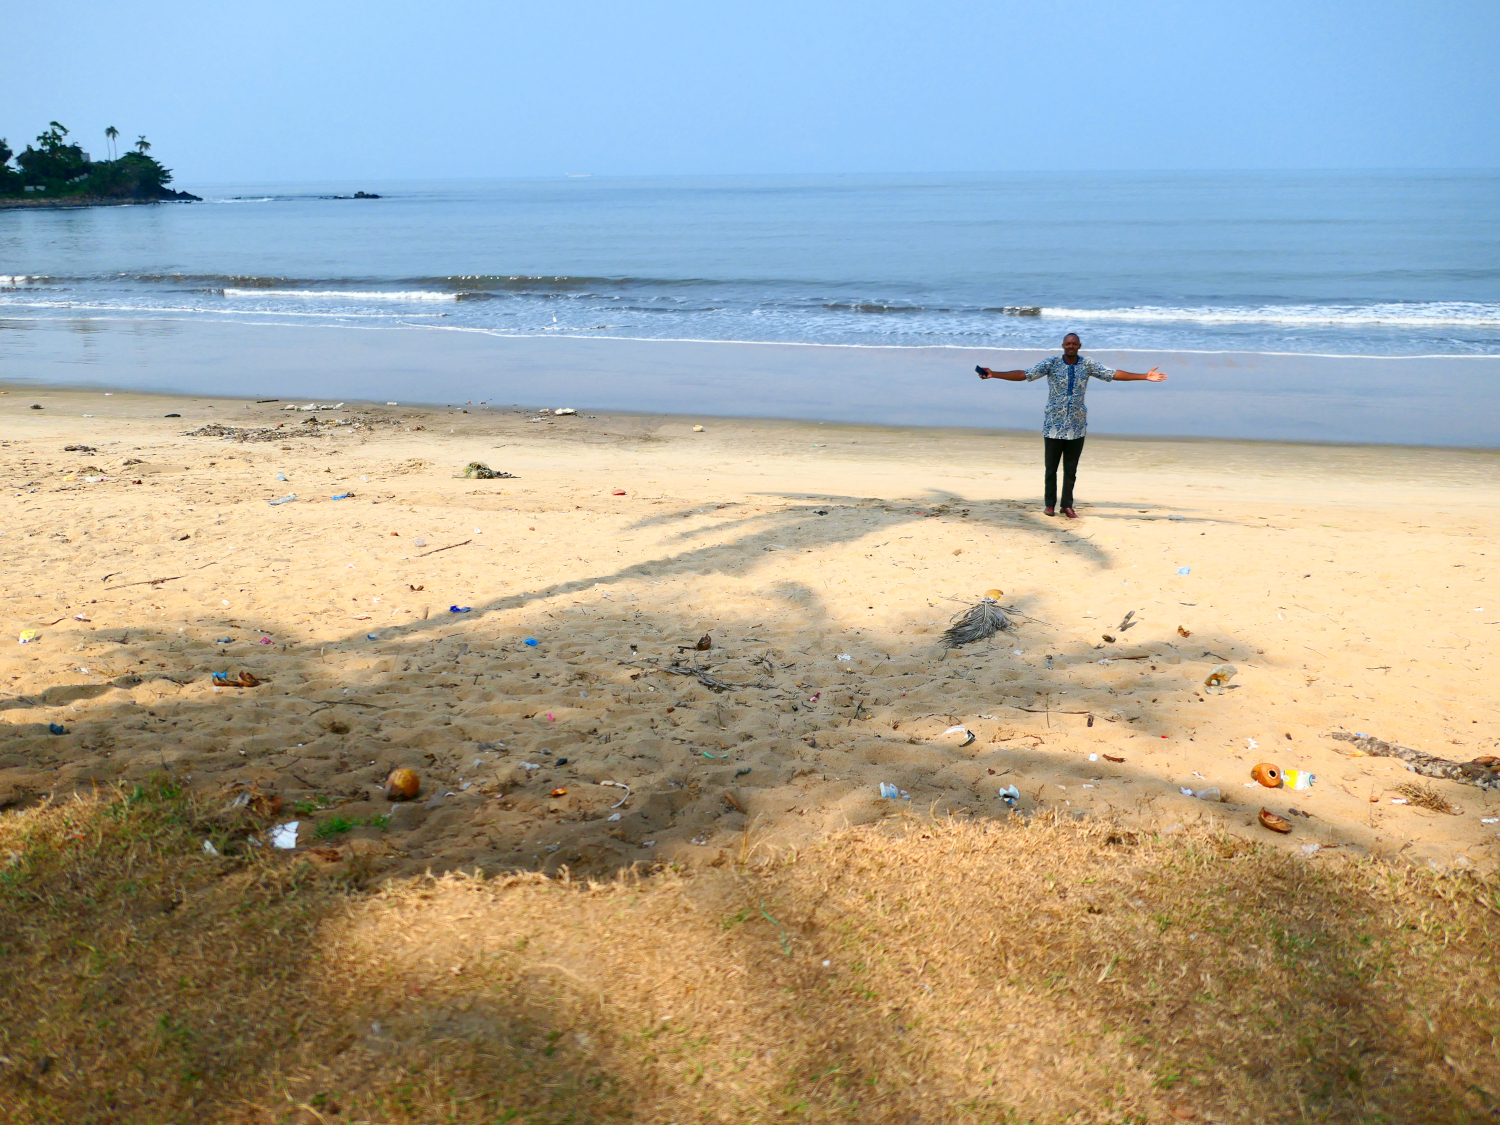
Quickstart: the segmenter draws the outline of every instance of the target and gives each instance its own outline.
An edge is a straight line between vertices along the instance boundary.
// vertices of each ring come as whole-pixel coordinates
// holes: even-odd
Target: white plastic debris
[[[956,726],[951,726],[945,730],[944,734],[952,734],[964,732],[967,730],[963,725],[954,725]]]
[[[210,840],[205,839],[202,845],[202,849],[206,855],[213,857],[217,857],[221,854]]]
[[[1301,850],[1302,854],[1306,857],[1310,857],[1316,854],[1321,849],[1321,845],[1317,843],[1309,843],[1302,845]]]
[[[553,411],[555,416],[573,415],[577,413],[574,408],[558,408]]]
[[[1237,673],[1237,667],[1226,663],[1214,667],[1204,681],[1204,690],[1210,694],[1219,694],[1223,692],[1229,682]]]
[[[1482,817],[1480,823],[1486,825],[1500,823],[1500,817]]]
[[[614,813],[607,817],[608,821],[614,822],[618,821],[622,819],[622,814],[618,813]]]
[[[879,786],[879,792],[881,797],[887,799],[896,799],[899,795],[899,791],[897,787],[889,783],[882,782]]]
[[[845,653],[836,656],[836,661],[848,661],[852,660],[851,654]]]
[[[277,506],[296,501],[297,498],[295,493],[279,498],[267,501],[272,506]]]
[[[997,796],[1010,807],[1014,807],[1020,796],[1019,791],[1015,785],[1001,788],[998,792]]]
[[[1099,757],[1097,753],[1090,753],[1088,757],[1088,761],[1095,762],[1099,760]]]
[[[297,845],[297,834],[300,821],[291,821],[275,827],[270,831],[270,841],[274,847],[285,850],[295,849]]]
[[[1251,738],[1246,739],[1248,746],[1246,747],[1250,750],[1257,750],[1259,747],[1255,739]]]

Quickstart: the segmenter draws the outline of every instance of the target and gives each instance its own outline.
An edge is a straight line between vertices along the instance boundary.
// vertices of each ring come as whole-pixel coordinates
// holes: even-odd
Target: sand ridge
[[[1266,838],[1254,815],[1263,804],[1294,822],[1282,845],[1398,855],[1434,867],[1496,865],[1500,795],[1448,781],[1430,784],[1460,815],[1390,802],[1413,777],[1398,760],[1344,757],[1330,730],[1362,731],[1463,761],[1495,750],[1496,695],[1485,673],[1500,634],[1500,601],[1486,592],[1499,529],[1494,452],[1091,438],[1082,469],[1079,524],[1047,519],[1037,509],[1039,441],[1034,435],[637,416],[557,416],[475,405],[419,409],[358,405],[312,414],[366,425],[313,425],[283,404],[13,388],[0,401],[0,466],[14,512],[0,541],[7,572],[0,800],[11,804],[164,771],[206,792],[271,794],[335,863],[357,854],[391,872],[468,867],[603,871],[638,862],[721,863],[747,834],[792,846],[843,825],[900,815],[1010,816],[1000,789],[1019,789],[1018,816],[1052,808],[1166,829],[1204,818]],[[937,642],[950,617],[991,587],[1022,616],[1015,634],[950,652]],[[1261,759],[1318,775],[1306,793],[1245,787]],[[392,807],[379,784],[394,765],[422,773],[422,797]],[[275,428],[290,436],[263,443],[184,435],[207,424]],[[1224,661],[1240,669],[1228,693],[1204,694],[1203,676]],[[213,672],[246,670],[264,682],[253,689],[214,686]],[[516,479],[465,480],[463,465],[478,460]],[[1215,786],[1222,803],[1182,794]],[[882,800],[881,781],[910,795]]]

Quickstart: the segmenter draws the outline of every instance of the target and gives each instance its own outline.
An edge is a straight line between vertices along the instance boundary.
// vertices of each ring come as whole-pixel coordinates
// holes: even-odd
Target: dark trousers
[[[1063,466],[1063,487],[1060,507],[1067,508],[1074,507],[1074,490],[1077,467],[1086,438],[1066,439],[1049,438],[1045,438],[1045,505],[1048,509],[1057,507],[1057,471],[1060,460]]]

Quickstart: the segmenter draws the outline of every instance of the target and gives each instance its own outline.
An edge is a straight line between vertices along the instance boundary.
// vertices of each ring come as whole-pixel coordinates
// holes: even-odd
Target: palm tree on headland
[[[151,145],[146,139],[145,135],[140,135],[135,146],[138,151],[143,155],[150,151]]]
[[[105,129],[104,133],[111,147],[112,159],[117,155],[117,151],[115,147],[115,143],[119,133],[118,129],[111,125]]]

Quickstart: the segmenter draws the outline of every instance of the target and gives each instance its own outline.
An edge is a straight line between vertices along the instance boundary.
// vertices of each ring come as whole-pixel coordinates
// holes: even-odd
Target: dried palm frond
[[[943,641],[947,647],[952,648],[990,638],[998,632],[1008,632],[1011,628],[1011,622],[995,599],[986,597],[954,618],[952,625],[943,633]]]

